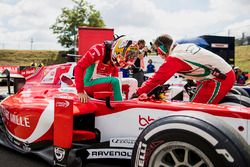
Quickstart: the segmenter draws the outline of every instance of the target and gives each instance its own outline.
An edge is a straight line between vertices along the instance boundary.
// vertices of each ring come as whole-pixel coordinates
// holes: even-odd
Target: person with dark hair
[[[137,91],[137,97],[139,94],[139,99],[143,99],[148,98],[146,93],[147,93],[157,86],[165,83],[169,79],[176,73],[180,74],[182,76],[187,79],[195,80],[197,83],[197,89],[195,93],[191,99],[192,102],[207,103],[217,104],[227,93],[231,89],[235,82],[235,75],[233,70],[231,66],[223,59],[219,56],[211,52],[196,45],[191,43],[183,44],[173,44],[173,40],[172,37],[166,34],[167,35],[162,35],[157,38],[154,43],[157,49],[158,55],[166,61],[160,66],[159,70],[155,72],[155,74],[146,81],[143,84]]]
[[[134,66],[130,66],[133,68],[131,68],[132,70],[133,78],[137,79],[138,83],[139,88],[140,87],[144,81],[144,70],[143,72],[144,66],[144,57],[147,53],[148,50],[146,46],[145,48],[145,40],[141,39],[139,41],[138,39],[138,44],[140,53],[135,61]]]
[[[247,79],[248,79],[248,76],[244,73],[246,72],[242,72],[242,70],[238,67],[234,67],[234,69],[236,77],[236,83],[242,85],[244,85],[245,84]]]
[[[129,68],[120,68],[120,72],[122,72],[122,77],[125,78],[129,78],[130,77],[130,73]]]
[[[155,72],[155,66],[151,63],[153,63],[152,59],[149,59],[148,62],[147,69],[147,73],[151,73]]]

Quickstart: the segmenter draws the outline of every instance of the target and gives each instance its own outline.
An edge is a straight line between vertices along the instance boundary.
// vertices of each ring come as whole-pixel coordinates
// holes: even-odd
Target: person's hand
[[[138,54],[138,57],[141,61],[144,57],[144,53],[140,53],[142,54]]]
[[[148,47],[145,46],[143,49],[144,52],[148,52],[149,51]]]
[[[138,94],[137,93],[133,93],[131,99],[136,98],[138,98]]]
[[[148,98],[147,94],[146,93],[144,93],[142,94],[137,98],[141,101],[149,99]]]
[[[77,95],[80,101],[80,102],[85,103],[87,103],[88,99],[88,96],[86,92],[85,91],[83,92],[77,94]]]

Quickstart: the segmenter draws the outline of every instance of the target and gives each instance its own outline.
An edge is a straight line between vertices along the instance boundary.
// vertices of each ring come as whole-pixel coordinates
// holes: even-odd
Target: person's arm
[[[113,70],[111,75],[115,77],[116,77],[120,76],[118,75],[119,71],[119,68],[118,67],[114,67],[114,70]]]
[[[140,54],[138,57],[140,60],[140,68],[143,70],[145,66],[144,61],[144,53]]]
[[[159,85],[161,85],[165,83],[168,80],[176,73],[188,67],[189,69],[189,67],[187,64],[180,60],[176,58],[172,57],[168,57],[166,62],[165,62],[160,66],[159,70],[155,72],[155,74],[146,81],[143,84],[137,91],[137,94],[140,95],[144,93],[148,93],[149,92],[154,88]]]

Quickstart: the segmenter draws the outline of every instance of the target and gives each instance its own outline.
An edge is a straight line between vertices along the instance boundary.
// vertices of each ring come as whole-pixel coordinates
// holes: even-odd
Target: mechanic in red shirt
[[[235,75],[233,70],[231,66],[219,56],[213,53],[194,44],[173,44],[172,36],[166,35],[161,35],[156,39],[154,44],[157,49],[158,55],[162,58],[166,60],[160,67],[158,71],[150,78],[138,89],[136,94],[139,95],[139,99],[143,99],[147,98],[147,93],[157,86],[165,83],[169,79],[176,73],[182,75],[185,79],[189,79],[197,81],[197,89],[195,93],[191,99],[192,102],[207,103],[217,104],[228,92],[232,87],[235,82]]]
[[[86,53],[78,62],[74,70],[75,74],[75,80],[77,92],[78,97],[80,101],[86,103],[88,99],[88,95],[93,96],[94,92],[103,91],[114,91],[114,101],[121,101],[122,99],[121,85],[120,81],[118,77],[119,67],[126,68],[129,64],[133,64],[137,56],[139,49],[136,41],[128,40],[123,37],[113,41],[107,41],[101,44],[97,44],[91,47]],[[138,82],[132,78],[125,79],[124,77],[124,82],[130,86],[130,91],[135,91],[131,93],[128,93],[132,95],[136,90]]]

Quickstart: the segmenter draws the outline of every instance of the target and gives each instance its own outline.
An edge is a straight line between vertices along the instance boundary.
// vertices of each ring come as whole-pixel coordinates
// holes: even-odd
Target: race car
[[[235,166],[246,167],[250,166],[250,108],[239,106],[228,106],[153,99],[142,101],[135,99],[120,101],[111,101],[113,92],[96,92],[87,103],[81,103],[77,98],[73,74],[75,63],[64,63],[40,68],[36,73],[27,79],[23,87],[13,94],[3,99],[0,104],[0,144],[22,153],[33,153],[46,160],[50,165],[59,166],[84,166],[88,160],[114,159],[131,161],[131,166],[136,167],[194,166],[199,167]]]

